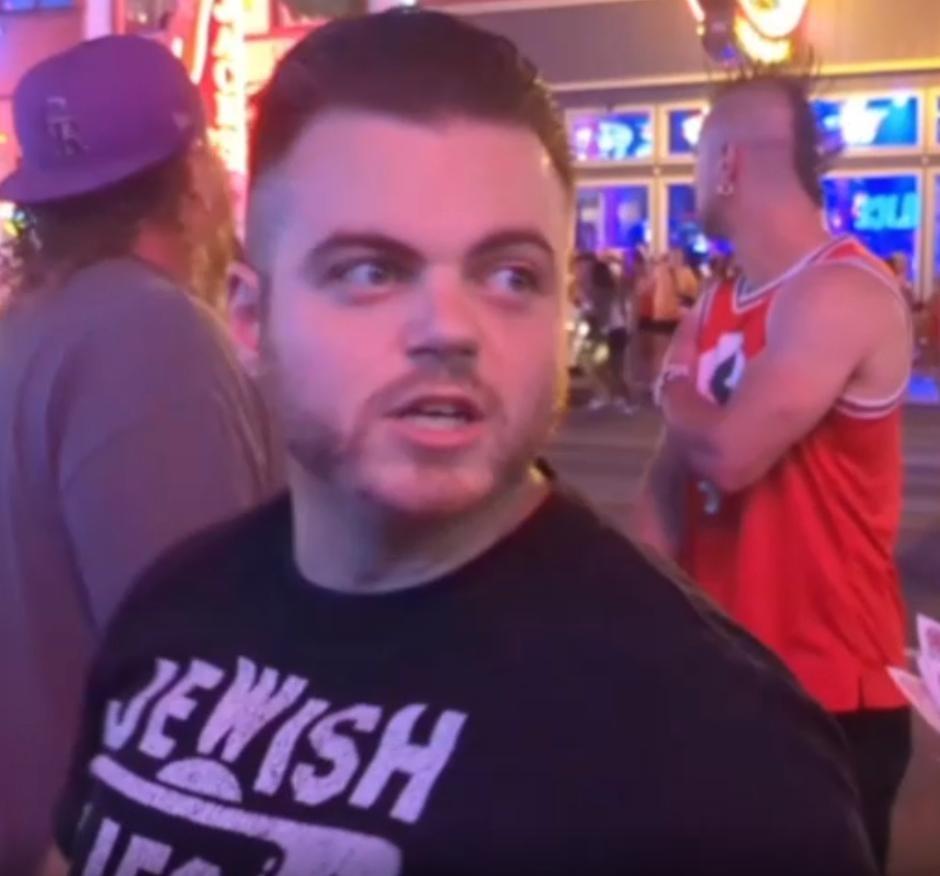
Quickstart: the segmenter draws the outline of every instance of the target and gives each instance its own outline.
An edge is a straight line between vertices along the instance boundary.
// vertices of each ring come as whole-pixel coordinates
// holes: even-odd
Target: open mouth
[[[425,396],[414,399],[392,412],[393,418],[407,422],[418,427],[442,431],[463,428],[483,420],[483,413],[480,407],[471,399],[464,397]]]

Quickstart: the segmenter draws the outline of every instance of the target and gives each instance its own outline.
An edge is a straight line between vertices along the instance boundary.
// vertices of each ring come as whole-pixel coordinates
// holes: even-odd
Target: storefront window
[[[934,102],[933,111],[933,134],[934,138],[933,143],[934,147],[940,146],[940,93],[933,98]]]
[[[697,221],[695,191],[692,183],[670,183],[667,187],[667,230],[668,246],[681,248],[692,256],[704,257],[709,252],[709,245]]]
[[[668,139],[667,148],[669,157],[693,157],[701,131],[705,113],[701,108],[681,108],[668,111],[667,117]]]
[[[44,10],[72,8],[76,5],[75,0],[0,0],[0,13],[7,12],[24,12]]]
[[[893,95],[873,97],[858,95],[832,100],[821,99],[814,101],[814,108],[825,138],[827,151],[877,150],[881,149],[916,148],[920,143],[920,97],[906,92],[899,92]]]
[[[856,235],[875,253],[884,258],[901,257],[906,264],[908,279],[914,281],[917,263],[918,239],[917,233],[921,215],[921,195],[918,174],[896,174],[892,175],[870,175],[850,177],[829,177],[824,182],[827,221],[833,233],[850,233]]]
[[[940,175],[933,177],[934,195],[934,215],[932,224],[934,237],[933,256],[933,268],[932,287],[928,294],[931,294],[940,296]],[[937,342],[940,343],[940,337]]]
[[[653,152],[652,125],[652,110],[636,110],[632,111],[597,112],[581,111],[569,115],[569,134],[573,151],[577,160],[581,162],[619,162],[649,159]]]
[[[578,191],[577,208],[576,244],[579,250],[594,251],[610,248],[626,249],[649,243],[651,239],[649,213],[650,199],[648,185],[613,185],[604,187],[582,189]]]

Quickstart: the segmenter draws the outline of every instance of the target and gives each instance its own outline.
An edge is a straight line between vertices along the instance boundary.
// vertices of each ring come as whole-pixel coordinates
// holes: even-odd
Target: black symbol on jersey
[[[726,404],[731,396],[740,353],[736,353],[721,362],[715,369],[712,375],[709,388],[714,399],[721,405]]]
[[[700,392],[706,394],[717,404],[724,405],[728,402],[742,377],[746,366],[746,357],[744,351],[744,339],[741,333],[733,332],[721,335],[715,345],[700,355],[698,367],[699,375],[698,385]]]

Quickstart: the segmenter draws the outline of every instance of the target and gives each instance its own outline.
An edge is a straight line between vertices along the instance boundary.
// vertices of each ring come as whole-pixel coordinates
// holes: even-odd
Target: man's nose
[[[452,367],[472,367],[478,358],[480,347],[479,302],[470,283],[454,270],[441,268],[428,273],[424,283],[415,290],[412,309],[406,330],[406,345],[408,357],[417,362],[431,362]]]

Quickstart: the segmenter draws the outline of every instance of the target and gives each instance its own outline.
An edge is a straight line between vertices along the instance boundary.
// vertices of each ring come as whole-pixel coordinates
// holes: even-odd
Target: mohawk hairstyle
[[[814,111],[811,98],[817,83],[817,69],[813,53],[808,49],[802,57],[786,65],[769,65],[750,62],[738,66],[729,76],[715,84],[709,104],[714,105],[731,95],[753,89],[765,89],[777,91],[784,99],[791,110],[793,143],[793,165],[802,188],[816,206],[822,207],[824,203],[822,179],[832,166],[841,151],[841,145],[835,146],[824,136]]]

